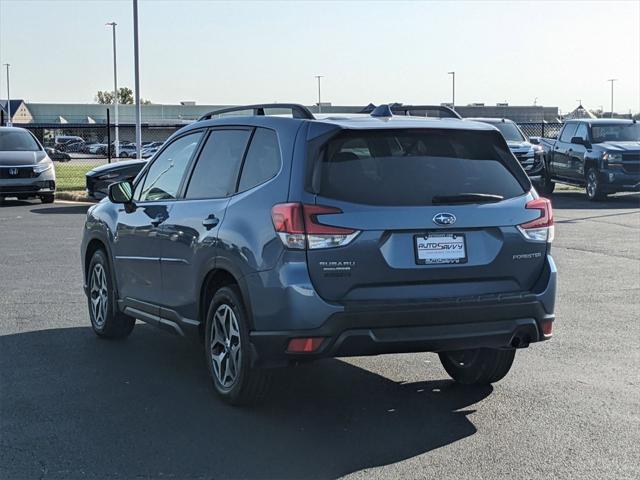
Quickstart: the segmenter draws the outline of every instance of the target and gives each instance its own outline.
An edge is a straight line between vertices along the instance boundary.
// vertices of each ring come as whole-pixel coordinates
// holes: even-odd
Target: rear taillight
[[[550,200],[546,198],[540,197],[527,203],[525,209],[534,209],[540,211],[540,216],[535,220],[519,225],[518,228],[525,238],[529,240],[551,243],[554,238],[554,227],[552,206]]]
[[[275,230],[286,247],[294,249],[316,249],[337,247],[347,245],[358,235],[359,231],[348,228],[331,226],[319,222],[318,217],[322,215],[343,213],[339,208],[317,205],[294,203],[276,204],[272,209],[272,219]]]

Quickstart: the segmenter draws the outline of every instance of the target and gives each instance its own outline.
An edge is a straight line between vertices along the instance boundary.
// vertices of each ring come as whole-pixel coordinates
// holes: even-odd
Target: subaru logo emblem
[[[14,176],[18,175],[18,169],[16,168],[10,168],[8,173],[10,174],[8,175]]]
[[[447,226],[452,225],[456,222],[456,216],[450,213],[437,213],[433,218],[433,222],[439,225]]]

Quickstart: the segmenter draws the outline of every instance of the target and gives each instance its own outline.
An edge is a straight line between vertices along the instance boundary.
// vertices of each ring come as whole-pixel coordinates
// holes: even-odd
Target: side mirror
[[[570,143],[580,145],[584,145],[586,144],[585,140],[581,137],[572,137]]]
[[[540,143],[540,137],[536,136],[530,136],[529,138],[529,142],[536,145]]]
[[[133,194],[131,184],[127,181],[122,181],[109,185],[108,192],[108,196],[111,202],[117,204],[130,204],[133,199]]]

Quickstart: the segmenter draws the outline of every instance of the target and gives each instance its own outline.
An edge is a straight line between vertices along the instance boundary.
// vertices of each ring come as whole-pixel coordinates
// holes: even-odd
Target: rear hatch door
[[[337,248],[311,249],[307,251],[309,271],[315,288],[324,299],[341,302],[360,301],[391,302],[421,301],[438,298],[458,298],[489,294],[523,292],[529,290],[541,274],[547,243],[526,240],[516,226],[539,217],[539,211],[526,209],[525,204],[532,199],[529,182],[497,131],[417,129],[413,130],[364,130],[344,132],[332,139],[322,150],[313,168],[311,187],[315,194],[315,203],[339,208],[342,213],[320,215],[317,220],[323,224],[353,229],[360,232],[350,244]]]

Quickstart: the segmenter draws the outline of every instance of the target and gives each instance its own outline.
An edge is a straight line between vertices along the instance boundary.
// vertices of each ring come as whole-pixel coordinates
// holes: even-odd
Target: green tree
[[[118,100],[119,104],[134,104],[134,98],[133,91],[128,87],[121,87],[118,91]],[[106,91],[98,91],[95,97],[95,101],[100,104],[113,104],[113,91]],[[150,100],[141,99],[141,104],[146,105],[151,104]]]

